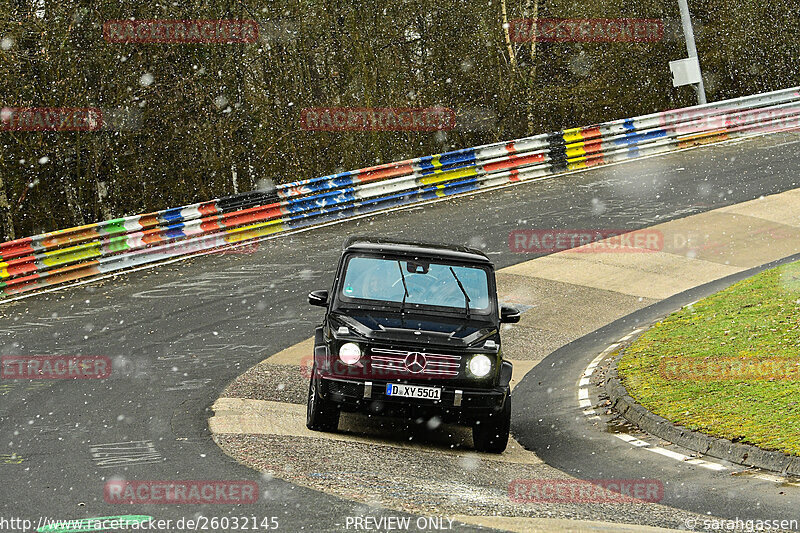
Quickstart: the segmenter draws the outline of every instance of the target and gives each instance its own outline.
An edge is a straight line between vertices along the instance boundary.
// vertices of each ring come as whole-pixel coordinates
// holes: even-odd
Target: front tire
[[[510,394],[506,399],[502,408],[499,412],[491,414],[474,426],[472,431],[474,447],[477,451],[500,454],[506,449],[510,434],[511,406],[511,399]]]
[[[314,377],[310,380],[307,404],[307,419],[306,424],[308,428],[314,431],[337,432],[340,415],[340,411],[337,405],[321,397],[315,385]]]

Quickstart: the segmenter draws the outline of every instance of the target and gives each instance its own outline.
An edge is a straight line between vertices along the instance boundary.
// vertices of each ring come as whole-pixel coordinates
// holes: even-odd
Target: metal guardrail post
[[[700,72],[699,82],[694,85],[697,95],[698,103],[701,105],[707,103],[702,75],[702,71],[699,66],[699,61],[695,43],[694,35],[690,12],[688,6],[687,0],[678,0],[684,36],[686,41],[686,45],[688,57],[698,62],[697,68]]]

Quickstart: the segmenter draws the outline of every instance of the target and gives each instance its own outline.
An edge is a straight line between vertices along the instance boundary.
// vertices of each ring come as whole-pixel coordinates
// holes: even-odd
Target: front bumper
[[[500,410],[511,391],[507,386],[488,389],[481,389],[458,387],[426,383],[425,386],[433,386],[441,388],[441,399],[431,400],[395,397],[386,395],[386,384],[398,382],[350,380],[325,376],[318,376],[318,392],[324,399],[337,403],[344,411],[358,411],[374,414],[412,418],[423,416],[441,416],[445,421],[466,422],[474,422]]]

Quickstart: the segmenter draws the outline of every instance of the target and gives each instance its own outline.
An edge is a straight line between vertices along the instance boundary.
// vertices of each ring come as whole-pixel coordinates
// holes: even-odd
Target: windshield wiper
[[[398,260],[397,262],[401,277],[404,289],[404,293],[403,298],[401,302],[401,320],[404,315],[405,305],[406,299],[409,295],[407,288],[406,280],[405,279],[401,262]]]
[[[448,267],[451,273],[458,285],[465,298],[465,302],[466,318],[469,319],[470,317],[470,307],[469,305],[470,299],[466,291],[463,286],[452,267]]]

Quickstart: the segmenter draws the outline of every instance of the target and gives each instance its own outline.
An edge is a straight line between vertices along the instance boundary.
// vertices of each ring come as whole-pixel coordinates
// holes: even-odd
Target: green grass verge
[[[619,374],[630,395],[652,412],[688,428],[731,440],[755,445],[765,449],[800,455],[800,261],[771,269],[749,278],[677,312],[656,324],[625,350],[619,365]]]

